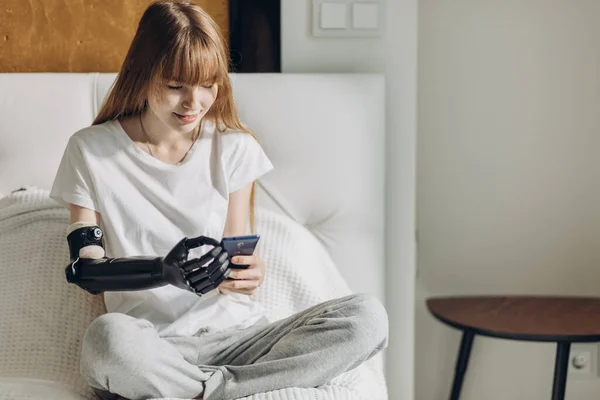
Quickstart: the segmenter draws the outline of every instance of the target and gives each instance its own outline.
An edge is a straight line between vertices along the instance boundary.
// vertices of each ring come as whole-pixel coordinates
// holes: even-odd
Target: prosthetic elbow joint
[[[102,243],[103,233],[99,226],[94,224],[77,222],[78,223],[71,224],[67,230],[67,238],[70,254],[70,264],[65,268],[66,278],[69,283],[78,283],[78,272],[76,268],[77,263],[83,260],[90,259],[98,259],[105,258],[105,251]]]

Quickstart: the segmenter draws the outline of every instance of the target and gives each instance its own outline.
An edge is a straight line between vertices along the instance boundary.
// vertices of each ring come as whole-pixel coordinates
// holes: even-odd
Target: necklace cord
[[[139,120],[142,131],[144,135],[144,141],[149,153],[152,157],[156,158],[153,153],[150,146],[149,141],[149,136],[146,131],[143,124],[142,119],[142,115],[140,112],[139,116]],[[192,142],[190,146],[184,155],[181,159],[177,164],[179,164],[183,162],[194,145],[199,136],[200,132],[201,121],[198,127],[198,131],[196,135],[192,134]]]

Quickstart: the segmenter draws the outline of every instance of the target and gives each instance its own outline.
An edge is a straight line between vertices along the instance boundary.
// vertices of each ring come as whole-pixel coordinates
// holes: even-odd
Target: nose
[[[187,90],[185,99],[182,104],[185,109],[194,110],[198,110],[201,106],[201,88],[197,87],[194,87]]]

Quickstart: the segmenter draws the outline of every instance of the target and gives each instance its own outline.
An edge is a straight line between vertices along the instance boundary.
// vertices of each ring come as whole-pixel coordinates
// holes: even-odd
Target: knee
[[[116,367],[126,369],[129,362],[138,362],[131,353],[132,345],[135,341],[140,328],[152,327],[149,322],[141,320],[119,313],[107,313],[95,319],[88,327],[83,337],[80,364],[80,371],[89,384],[93,386],[106,389],[106,383],[110,373],[116,372]]]
[[[121,345],[129,341],[129,336],[135,335],[136,325],[144,324],[145,321],[137,319],[121,313],[107,313],[95,319],[87,328],[83,338],[83,351],[90,351],[101,354],[107,354],[116,349]]]
[[[389,331],[389,325],[387,311],[381,302],[374,296],[370,294],[362,294],[355,294],[350,296],[350,304],[349,306],[352,310],[355,317],[353,327],[356,333],[357,339],[362,338],[368,348],[372,349],[376,348],[381,349],[387,346]]]

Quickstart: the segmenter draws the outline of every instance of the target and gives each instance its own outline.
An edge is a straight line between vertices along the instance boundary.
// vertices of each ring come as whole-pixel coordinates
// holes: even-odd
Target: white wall
[[[600,23],[600,2],[593,0],[466,0],[449,2],[421,0],[419,4],[419,37],[417,209],[419,275],[416,300],[416,399],[421,400],[447,399],[460,337],[456,331],[433,320],[424,309],[424,298],[433,295],[462,294],[545,294],[600,295]],[[555,354],[553,345],[476,338],[461,400],[550,399]],[[600,398],[600,378],[592,381],[568,380],[567,395],[568,399],[589,400]]]
[[[388,191],[386,195],[388,264],[386,290],[386,306],[390,319],[390,341],[387,353],[387,371],[390,399],[397,400],[413,400],[414,360],[414,288],[415,171],[416,89],[417,0],[388,0],[387,8],[386,33],[380,38],[365,39],[313,38],[310,33],[312,9],[310,0],[282,0],[282,72],[352,72],[385,73],[387,90],[387,143]]]

